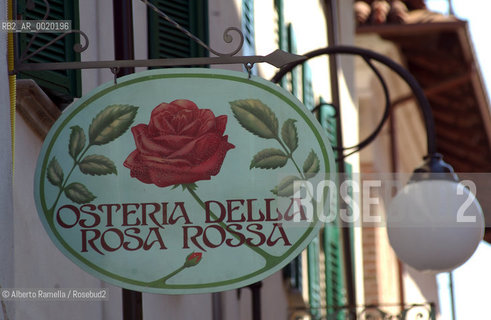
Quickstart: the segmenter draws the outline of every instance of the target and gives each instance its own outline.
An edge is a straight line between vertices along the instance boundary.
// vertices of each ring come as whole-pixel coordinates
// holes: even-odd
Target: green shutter
[[[320,319],[321,315],[321,303],[320,280],[320,263],[319,259],[320,253],[319,240],[318,236],[314,238],[307,248],[308,270],[308,284],[309,296],[310,312],[312,316],[312,319]]]
[[[281,50],[286,51],[288,50],[287,43],[287,37],[285,27],[283,8],[283,0],[274,0],[274,6],[276,15],[277,41],[278,48]],[[286,77],[283,77],[281,81],[280,80],[280,85],[284,88],[287,86]]]
[[[319,238],[318,236],[312,240],[312,241],[307,248],[308,268],[308,277],[309,283],[308,283],[310,311],[313,319],[320,319],[321,315],[321,303],[320,280],[320,262],[319,258],[320,254],[320,249]],[[311,111],[314,107],[314,95],[312,87],[312,77],[311,70],[308,64],[304,63],[302,67],[302,99],[305,106]]]
[[[319,116],[321,125],[326,131],[329,141],[333,149],[334,155],[337,159],[337,149],[336,151],[337,143],[337,135],[336,116],[336,112],[335,108],[331,105],[325,102],[325,101],[321,96],[320,101],[321,107]]]
[[[350,227],[349,233],[350,239],[350,243],[351,245],[349,254],[351,255],[351,261],[355,261],[354,250],[354,231],[353,227]],[[352,169],[352,165],[349,163],[345,162],[345,180],[349,180],[348,181],[353,179]],[[352,204],[347,206],[347,208],[349,216],[352,216],[353,213],[352,210],[353,207]],[[350,199],[353,199],[353,188],[349,188],[348,191],[348,195]],[[357,264],[353,263],[353,267],[352,274],[356,274],[356,265]]]
[[[315,107],[315,101],[313,89],[312,84],[312,76],[311,69],[307,62],[302,65],[302,99],[303,103],[309,110],[313,110]]]
[[[289,264],[284,267],[282,271],[283,273],[283,277],[289,281],[290,287],[292,289],[296,290],[300,292],[302,291],[302,254],[300,254],[300,255],[293,259]]]
[[[325,295],[326,299],[327,314],[330,315],[337,313],[337,307],[344,305],[343,300],[344,300],[343,289],[343,279],[341,255],[340,232],[338,225],[334,223],[327,223],[323,232],[324,239],[325,271],[326,291]],[[343,319],[342,313],[338,315],[335,319]],[[338,209],[337,201],[332,207],[333,208]]]
[[[344,313],[338,313],[336,317],[332,317],[337,311],[337,307],[344,305],[344,293],[342,255],[340,239],[340,229],[337,221],[325,224],[323,233],[325,266],[325,283],[326,312],[329,319],[344,319]],[[320,98],[321,106],[319,114],[321,124],[326,131],[330,142],[333,147],[337,146],[336,121],[335,117],[336,111],[333,106],[326,104],[322,98]],[[339,210],[338,200],[335,196],[330,206],[330,210],[337,214]],[[334,149],[335,156],[337,156],[336,150]],[[335,184],[338,185],[338,180]]]
[[[60,103],[68,103],[75,97],[81,97],[81,75],[80,70],[58,70],[54,71],[29,71],[19,73],[19,78],[29,78],[35,80],[55,101],[58,97]],[[26,61],[28,63],[40,63],[80,61],[80,54],[76,53],[73,49],[74,44],[79,43],[79,37],[77,33],[72,33],[59,40],[44,50],[38,53]],[[50,10],[48,20],[72,20],[72,29],[79,30],[79,13],[78,0],[71,1],[55,0],[49,0]],[[60,33],[18,33],[18,40],[19,45],[18,52],[19,57],[25,51],[30,40],[37,35],[32,45],[28,50],[26,55],[28,55],[60,35]],[[23,20],[42,20],[46,11],[45,3],[41,0],[33,0],[35,7],[31,10],[26,7],[27,0],[18,0],[18,13]]]
[[[290,22],[287,27],[288,37],[287,36],[288,42],[288,52],[290,53],[297,54],[297,46],[296,39],[292,24]],[[298,85],[299,71],[298,67],[295,67],[290,73],[290,91],[294,96],[298,97],[299,92]]]
[[[255,55],[255,40],[254,17],[254,0],[242,0],[242,30],[244,37],[243,56],[251,55]]]
[[[276,20],[277,34],[277,42],[278,48],[282,50],[287,51],[287,42],[285,26],[284,17],[283,4],[283,0],[274,0],[274,7],[276,12],[276,16],[277,22]]]
[[[207,50],[201,47],[187,36],[164,19],[151,9],[148,9],[148,27],[149,59],[174,58],[203,57],[208,55]],[[198,1],[194,0],[154,0],[149,1],[174,20],[181,26],[206,43],[208,43],[208,18],[207,0],[202,0]]]

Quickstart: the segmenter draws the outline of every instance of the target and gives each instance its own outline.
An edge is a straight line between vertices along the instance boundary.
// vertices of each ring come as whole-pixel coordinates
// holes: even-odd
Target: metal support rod
[[[131,0],[113,0],[113,12],[114,34],[114,49],[115,59],[134,59],[133,29],[132,6]],[[122,288],[122,306],[123,320],[143,320],[142,303],[142,294],[143,293]],[[134,73],[134,68],[121,68],[116,75],[118,77],[133,73]]]
[[[215,292],[217,293],[212,293],[212,319],[215,320],[223,320],[222,303],[222,297],[221,292]]]
[[[451,270],[448,274],[449,278],[449,287],[450,295],[451,313],[451,318],[452,320],[456,320],[456,310],[455,299],[454,284],[453,273]]]
[[[131,0],[113,0],[113,13],[114,21],[113,19],[114,31],[114,51],[116,60],[130,60],[134,59],[134,46],[133,25],[132,4]],[[125,75],[134,73],[134,67],[126,67],[119,70],[119,75]]]
[[[253,64],[265,62],[279,68],[289,63],[296,61],[304,61],[305,57],[284,52],[285,51],[277,50],[265,56],[230,56],[212,57],[190,58],[162,59],[125,60],[105,61],[60,62],[46,63],[22,63],[16,64],[14,68],[16,72],[23,71],[61,70],[78,69],[116,68],[135,67],[164,67],[187,66],[191,66],[227,64],[245,64],[249,63]]]
[[[262,282],[260,281],[255,283],[248,286],[248,287],[251,291],[252,299],[252,319],[255,320],[261,320],[261,292]]]
[[[142,296],[141,292],[138,292],[122,288],[122,306],[123,320],[143,320],[142,311]]]

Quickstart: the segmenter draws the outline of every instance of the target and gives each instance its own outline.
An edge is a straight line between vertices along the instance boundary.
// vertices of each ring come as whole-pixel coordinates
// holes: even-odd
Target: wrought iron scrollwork
[[[85,51],[89,45],[89,40],[87,35],[83,31],[79,30],[69,30],[64,32],[55,38],[29,54],[28,55],[29,50],[37,37],[37,33],[34,33],[23,52],[20,55],[20,57],[17,63],[21,63],[26,61],[49,47],[54,43],[70,34],[74,33],[78,33],[84,40],[85,44],[83,45],[80,43],[75,43],[73,46],[73,50],[78,53]],[[45,12],[42,21],[47,21],[50,11],[50,5],[48,0],[42,0],[45,6]],[[33,0],[28,0],[26,4],[26,10],[32,10],[35,8],[35,4]]]
[[[165,67],[188,66],[196,66],[216,64],[243,64],[247,69],[258,63],[266,62],[278,68],[294,62],[306,60],[304,56],[292,54],[281,50],[277,50],[265,56],[237,56],[236,54],[241,50],[244,43],[244,36],[241,30],[236,27],[230,27],[225,30],[223,34],[223,40],[228,44],[237,43],[237,45],[231,52],[220,52],[211,48],[201,40],[183,27],[147,0],[140,0],[150,8],[158,13],[157,14],[198,44],[217,57],[208,57],[173,58],[157,59],[131,60],[97,61],[79,61],[61,62],[29,63],[27,60],[44,50],[59,40],[71,33],[79,33],[84,39],[85,44],[78,43],[74,45],[73,49],[77,52],[83,52],[88,48],[89,40],[86,34],[79,30],[72,30],[64,33],[55,38],[29,54],[29,50],[37,36],[35,35],[31,38],[24,51],[16,62],[13,73],[21,71],[60,70],[81,69],[108,68],[112,70],[116,70],[116,68],[135,67]],[[43,0],[46,7],[46,12],[44,16],[45,21],[49,15],[50,7],[47,0]],[[33,8],[33,0],[29,0],[27,8]]]
[[[37,36],[36,34],[31,38],[20,58],[18,62],[21,63],[29,59],[50,46],[54,43],[70,34],[74,33],[78,33],[84,38],[85,44],[83,45],[80,43],[75,43],[73,46],[73,50],[78,53],[80,53],[84,51],[88,48],[89,42],[88,36],[83,32],[79,30],[70,30],[58,36],[41,47],[31,53],[26,55],[32,44],[35,40]]]
[[[311,319],[324,320],[342,319],[351,320],[436,320],[435,304],[428,302],[426,303],[401,305],[391,304],[370,305],[358,306],[344,306],[327,308],[325,314],[319,318],[313,318]],[[290,315],[289,319],[293,320],[302,319],[306,316],[312,316],[312,309],[295,309],[290,311]]]
[[[219,52],[213,49],[206,44],[200,39],[194,35],[171,18],[164,12],[154,5],[147,0],[140,0],[144,3],[161,17],[171,24],[199,45],[217,56],[222,57],[222,56],[227,57],[233,56],[238,53],[241,49],[243,45],[244,41],[244,36],[241,30],[235,27],[230,27],[225,30],[223,34],[223,39],[228,45],[234,41],[234,37],[230,34],[233,32],[236,33],[240,38],[237,48],[228,53]]]

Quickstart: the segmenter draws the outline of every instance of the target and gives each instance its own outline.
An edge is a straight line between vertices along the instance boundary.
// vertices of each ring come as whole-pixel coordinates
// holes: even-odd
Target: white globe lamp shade
[[[449,271],[459,266],[469,259],[477,248],[484,235],[484,219],[482,209],[472,192],[463,184],[456,181],[445,179],[431,179],[410,182],[397,194],[390,204],[387,216],[387,229],[389,241],[399,259],[410,266],[420,271],[437,272]]]

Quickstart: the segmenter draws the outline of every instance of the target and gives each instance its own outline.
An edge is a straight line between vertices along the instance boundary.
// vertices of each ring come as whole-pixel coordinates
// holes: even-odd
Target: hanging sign
[[[38,160],[35,182],[35,196],[37,208],[44,227],[57,247],[76,264],[89,273],[110,283],[133,290],[157,293],[180,294],[220,291],[241,287],[263,279],[281,268],[298,255],[318,233],[320,226],[318,215],[329,205],[314,196],[320,193],[314,188],[295,188],[302,179],[314,186],[327,179],[334,166],[332,151],[318,122],[298,100],[280,87],[257,77],[248,78],[246,73],[207,69],[169,69],[148,71],[119,78],[117,83],[105,84],[76,102],[62,114],[48,134]]]

